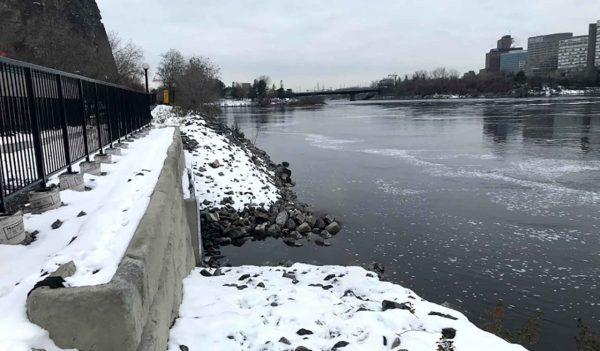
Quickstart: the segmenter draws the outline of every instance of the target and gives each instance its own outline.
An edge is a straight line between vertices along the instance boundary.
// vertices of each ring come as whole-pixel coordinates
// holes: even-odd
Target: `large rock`
[[[102,23],[99,8],[94,0],[69,1],[65,0],[42,0],[36,1],[6,0],[0,2],[0,16],[2,23],[0,34],[0,51],[4,51],[8,57],[97,79],[107,81],[115,81],[117,77],[117,69],[109,43],[108,36]]]
[[[288,220],[288,214],[286,210],[282,211],[277,215],[275,222],[276,224],[282,227],[285,226]]]
[[[338,233],[341,229],[338,223],[334,221],[335,222],[333,222],[326,226],[325,230],[329,232],[330,234],[334,235]]]
[[[305,234],[310,232],[311,231],[311,227],[305,222],[304,222],[295,229],[301,234]]]

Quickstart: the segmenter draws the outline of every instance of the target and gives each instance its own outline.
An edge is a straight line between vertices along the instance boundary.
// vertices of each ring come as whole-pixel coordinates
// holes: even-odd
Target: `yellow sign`
[[[163,92],[163,104],[169,104],[169,93],[168,89],[164,89]]]

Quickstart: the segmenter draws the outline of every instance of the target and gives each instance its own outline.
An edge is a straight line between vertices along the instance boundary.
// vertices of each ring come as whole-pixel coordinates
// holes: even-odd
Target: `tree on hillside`
[[[157,73],[160,77],[164,86],[168,88],[171,92],[177,81],[182,75],[186,67],[186,62],[184,57],[178,50],[172,49],[167,52],[161,55],[161,61],[157,70]]]
[[[115,83],[125,85],[138,90],[143,90],[144,86],[142,81],[144,74],[142,67],[142,62],[144,58],[144,53],[141,47],[135,45],[132,41],[124,42],[120,36],[115,32],[109,32],[108,35],[109,42],[117,68],[117,75],[114,81]]]
[[[174,83],[177,87],[177,105],[186,110],[209,114],[213,112],[214,102],[218,100],[221,94],[221,87],[219,83],[219,68],[215,65],[207,58],[195,56],[189,59],[182,72]]]

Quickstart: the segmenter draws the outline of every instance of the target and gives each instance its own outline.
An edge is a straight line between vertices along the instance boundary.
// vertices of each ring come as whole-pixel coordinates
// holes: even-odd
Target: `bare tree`
[[[423,70],[418,70],[420,71],[416,71],[413,75],[413,80],[425,80],[429,78],[429,74],[427,71]]]
[[[431,72],[430,75],[432,79],[447,79],[449,76],[448,72],[446,68],[447,67],[438,67]]]
[[[157,73],[160,77],[163,83],[163,85],[171,90],[175,85],[177,81],[183,74],[186,68],[186,62],[184,57],[178,50],[172,49],[167,52],[161,55],[162,58],[158,68]]]
[[[176,79],[175,83],[177,87],[178,95],[177,105],[186,110],[209,114],[213,112],[214,102],[218,100],[220,94],[218,85],[218,81],[220,72],[219,68],[211,62],[208,58],[200,57],[191,57],[184,67],[182,74]]]
[[[117,76],[115,79],[115,83],[125,85],[137,89],[144,89],[142,79],[144,75],[142,67],[142,62],[144,58],[144,53],[141,47],[135,45],[132,41],[124,42],[120,36],[115,32],[109,32],[108,36],[110,45],[117,68]]]

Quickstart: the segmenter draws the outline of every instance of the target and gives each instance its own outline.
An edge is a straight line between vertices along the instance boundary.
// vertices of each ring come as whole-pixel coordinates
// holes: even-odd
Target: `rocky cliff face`
[[[116,67],[105,29],[101,21],[101,15],[95,0],[1,0],[0,5],[0,49],[10,58],[37,64],[102,80],[112,80],[116,75]]]

